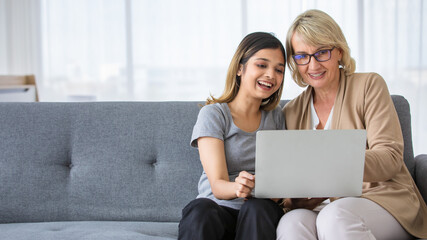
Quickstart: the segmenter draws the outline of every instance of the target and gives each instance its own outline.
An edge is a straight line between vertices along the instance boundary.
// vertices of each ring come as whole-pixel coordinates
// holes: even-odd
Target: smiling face
[[[317,61],[314,57],[311,57],[310,62],[306,65],[297,65],[297,68],[303,79],[305,83],[311,86],[316,90],[323,90],[327,91],[328,89],[335,88],[339,85],[340,72],[339,67],[339,62],[342,57],[342,53],[340,49],[334,48],[331,52],[331,57],[329,60],[322,62]],[[294,54],[313,54],[321,50],[330,49],[334,46],[314,46],[306,44],[304,40],[296,32],[292,37],[291,42]]]
[[[238,94],[244,94],[259,100],[265,99],[269,97],[279,89],[283,81],[283,77],[285,69],[285,59],[281,50],[279,49],[262,49],[257,52],[249,59],[245,65],[240,65],[237,75],[241,77],[240,88]]]

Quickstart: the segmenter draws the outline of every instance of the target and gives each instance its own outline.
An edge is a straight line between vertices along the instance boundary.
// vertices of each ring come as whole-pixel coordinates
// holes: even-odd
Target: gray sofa
[[[182,208],[197,195],[197,184],[202,170],[197,150],[190,147],[189,142],[192,131],[199,109],[198,102],[96,102],[94,103],[0,103],[0,239],[149,239],[176,239]],[[392,96],[399,115],[405,140],[405,161],[421,191],[427,200],[427,155],[420,155],[414,160],[412,147],[409,105],[403,97]]]

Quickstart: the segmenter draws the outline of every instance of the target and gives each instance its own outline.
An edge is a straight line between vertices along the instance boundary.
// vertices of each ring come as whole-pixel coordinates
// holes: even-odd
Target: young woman
[[[251,193],[254,187],[255,145],[256,132],[260,130],[273,130],[285,128],[283,113],[278,105],[282,94],[286,54],[283,46],[277,38],[268,33],[257,32],[247,35],[241,42],[229,66],[224,93],[218,98],[211,97],[207,100],[206,105],[201,109],[192,133],[191,146],[198,147],[201,162],[204,170],[198,185],[199,195],[183,209],[183,215],[179,227],[179,239],[276,239],[276,226],[283,212],[276,202],[270,199],[259,199],[251,198]]]

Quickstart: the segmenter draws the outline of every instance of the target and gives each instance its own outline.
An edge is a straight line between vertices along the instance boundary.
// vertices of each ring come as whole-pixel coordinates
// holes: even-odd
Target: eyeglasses
[[[324,62],[330,60],[332,50],[336,47],[334,47],[330,49],[323,49],[313,54],[300,54],[292,55],[292,57],[297,65],[306,65],[310,63],[311,57],[313,57],[319,62]]]

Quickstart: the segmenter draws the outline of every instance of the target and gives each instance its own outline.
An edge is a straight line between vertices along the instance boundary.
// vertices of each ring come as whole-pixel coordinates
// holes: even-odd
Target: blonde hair
[[[217,103],[228,103],[234,100],[239,90],[240,84],[240,76],[237,76],[238,71],[241,63],[244,66],[250,58],[260,50],[265,49],[280,49],[286,62],[286,52],[281,42],[276,37],[269,33],[260,32],[256,32],[247,35],[240,43],[232,59],[228,69],[224,91],[219,98],[215,98],[211,95],[206,101],[206,105]],[[280,101],[283,89],[283,78],[282,83],[279,89],[268,98],[263,100],[260,109],[268,111],[276,108]]]
[[[308,10],[297,17],[287,32],[286,43],[287,59],[289,68],[293,79],[299,86],[303,87],[307,86],[298,70],[296,65],[292,58],[294,51],[292,47],[291,41],[293,34],[298,34],[306,44],[314,46],[328,46],[335,47],[342,51],[342,58],[339,63],[341,68],[344,70],[345,76],[354,73],[356,66],[355,60],[350,56],[350,50],[345,37],[340,27],[329,15],[322,11],[312,9],[314,10]]]

